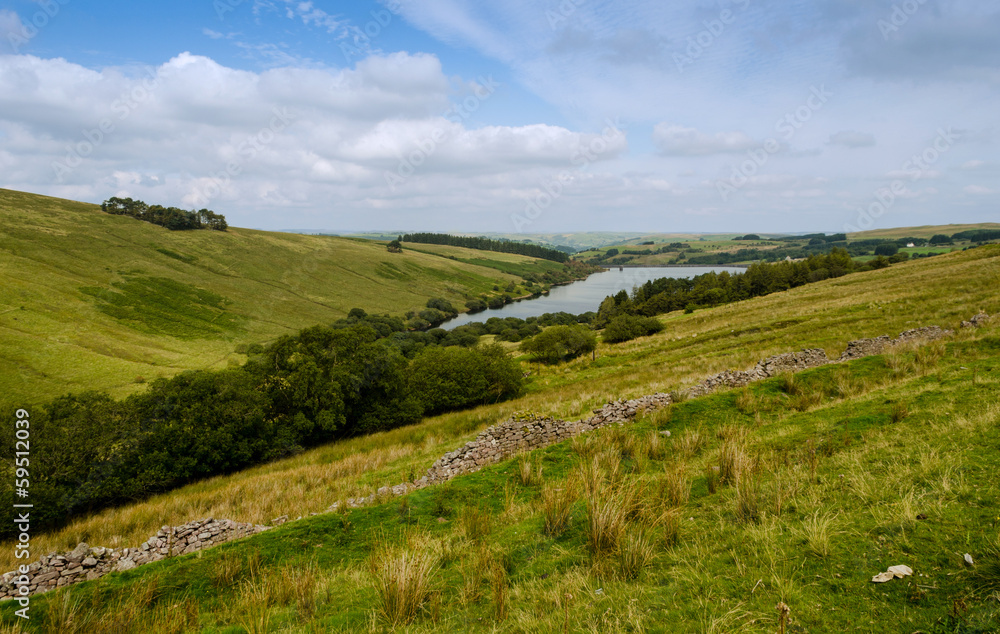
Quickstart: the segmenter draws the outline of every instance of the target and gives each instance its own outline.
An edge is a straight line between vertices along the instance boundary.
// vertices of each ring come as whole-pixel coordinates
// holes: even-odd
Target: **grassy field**
[[[1000,519],[997,515],[1000,435],[1000,329],[994,324],[941,342],[679,403],[629,426],[536,452],[475,474],[369,508],[309,518],[250,539],[33,599],[36,631],[237,632],[381,631],[396,608],[376,589],[403,552],[426,565],[426,588],[408,631],[561,632],[570,614],[570,631],[775,632],[779,600],[791,607],[790,631],[987,632],[1000,616]],[[815,346],[836,357],[849,340],[934,324],[953,328],[977,311],[1000,312],[1000,247],[990,246],[826,281],[732,305],[663,317],[668,328],[660,335],[598,349],[598,357],[552,367],[531,365],[530,393],[516,401],[428,419],[415,426],[334,444],[232,476],[208,480],[132,506],[81,519],[58,533],[32,536],[35,551],[66,550],[82,540],[94,545],[137,545],[161,526],[210,515],[260,523],[282,514],[309,516],[342,499],[417,476],[439,456],[515,410],[579,418],[609,399],[677,389],[723,369],[748,367],[763,356]],[[895,564],[909,564],[919,576],[876,586],[869,577]],[[967,629],[945,628],[950,613],[967,621]],[[11,568],[11,544],[3,544],[1,569]],[[966,551],[979,563],[972,570],[960,563]]]
[[[398,315],[424,307],[428,298],[445,297],[461,308],[468,297],[495,295],[520,278],[506,271],[545,273],[553,262],[455,248],[452,259],[427,252],[388,253],[382,244],[364,240],[267,232],[230,227],[228,232],[204,231],[175,232],[129,218],[104,214],[98,206],[0,189],[0,325],[0,390],[7,399],[39,401],[70,391],[101,388],[120,396],[136,389],[141,382],[188,369],[221,367],[244,360],[235,350],[240,344],[261,343],[308,326],[335,321],[353,307]]]
[[[972,230],[1000,230],[1000,223],[977,223],[971,224],[929,225],[914,227],[876,229],[848,234],[848,240],[856,240],[882,238],[893,238],[912,237],[928,239],[933,236],[939,234],[951,236],[955,233]]]
[[[741,249],[758,249],[765,252],[780,249],[798,248],[807,244],[808,240],[777,241],[767,239],[780,234],[759,234],[762,239],[748,241],[732,239],[743,234],[652,234],[612,244],[606,243],[595,250],[576,254],[575,259],[589,261],[613,248],[619,251],[650,252],[649,254],[630,254],[627,264],[631,266],[658,266],[683,264],[687,258],[724,253],[732,253]],[[850,242],[871,239],[897,239],[909,237],[926,239],[938,234],[950,236],[957,232],[976,229],[995,230],[1000,229],[1000,223],[981,223],[966,225],[945,225],[881,229],[848,234]],[[962,242],[952,246],[905,248],[899,250],[911,254],[944,253],[970,246],[971,242]],[[662,253],[651,252],[673,243],[681,243],[685,246]],[[864,262],[875,256],[858,256],[858,260]],[[641,243],[651,241],[655,244],[647,245]],[[749,264],[749,260],[738,264]]]

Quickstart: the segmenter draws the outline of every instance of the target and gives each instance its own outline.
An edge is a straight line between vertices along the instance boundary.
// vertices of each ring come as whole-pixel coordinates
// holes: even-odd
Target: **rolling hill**
[[[142,382],[188,369],[220,367],[243,360],[236,351],[241,344],[263,343],[283,334],[343,317],[353,307],[398,315],[423,308],[430,297],[445,297],[461,308],[467,298],[494,294],[494,286],[521,282],[515,273],[536,272],[541,277],[554,264],[525,257],[454,248],[445,255],[407,250],[400,254],[387,253],[384,244],[365,240],[268,232],[231,227],[228,231],[173,231],[126,217],[105,214],[95,205],[0,189],[0,389],[8,399],[40,399],[71,391],[100,388],[122,396]]]
[[[331,444],[282,461],[194,484],[134,505],[102,512],[50,535],[32,536],[38,552],[72,549],[78,541],[111,546],[137,545],[164,524],[177,525],[204,516],[263,523],[281,514],[302,518],[253,537],[33,598],[32,631],[72,626],[95,632],[353,631],[382,628],[387,599],[379,590],[380,571],[406,554],[427,559],[428,593],[417,596],[412,631],[563,631],[631,631],[774,632],[778,627],[777,602],[791,606],[791,631],[848,631],[860,623],[867,632],[989,632],[1000,616],[1000,524],[995,517],[1000,429],[997,320],[977,330],[957,326],[980,310],[999,313],[1000,247],[992,245],[821,282],[717,308],[665,315],[665,332],[617,345],[600,344],[597,356],[554,366],[531,365],[530,392],[519,400],[430,418],[417,425]],[[556,444],[426,489],[344,512],[324,513],[331,503],[419,476],[438,456],[464,444],[485,427],[519,412],[573,419],[610,400],[684,388],[715,372],[749,367],[763,356],[816,347],[836,358],[849,341],[928,325],[957,329],[947,339],[687,400],[637,417],[636,423]],[[605,552],[592,543],[598,509],[617,513],[621,533]],[[897,563],[912,566],[915,577],[873,585],[870,577]],[[568,523],[552,533],[545,526],[566,491]],[[595,496],[587,478],[606,485],[609,497]],[[12,606],[0,610],[9,623]],[[733,476],[731,460],[743,461]],[[962,564],[968,552],[976,567]]]

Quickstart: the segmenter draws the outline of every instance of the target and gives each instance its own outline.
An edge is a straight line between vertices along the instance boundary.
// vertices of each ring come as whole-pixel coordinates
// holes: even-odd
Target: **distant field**
[[[423,307],[430,297],[445,297],[461,308],[467,297],[495,294],[494,287],[521,282],[512,272],[536,271],[543,274],[553,263],[523,257],[453,248],[454,259],[408,249],[400,254],[388,253],[382,244],[363,240],[230,228],[229,232],[203,231],[175,232],[130,218],[105,214],[95,205],[0,189],[0,271],[4,280],[0,293],[0,388],[7,398],[40,400],[69,391],[100,389],[122,395],[135,389],[139,382],[195,368],[220,367],[243,360],[235,351],[238,344],[263,342],[307,326],[332,322],[354,307],[399,315]]]
[[[916,227],[878,229],[848,234],[849,240],[855,240],[881,238],[899,238],[906,237],[929,238],[938,234],[948,235],[969,230],[1000,230],[1000,223],[980,223],[974,224],[929,225]]]

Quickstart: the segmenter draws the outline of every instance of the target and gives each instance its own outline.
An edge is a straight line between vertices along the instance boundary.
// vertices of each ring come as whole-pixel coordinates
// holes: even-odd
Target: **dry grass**
[[[640,529],[628,530],[618,542],[618,575],[621,579],[629,581],[637,579],[642,573],[647,568],[652,564],[655,557],[655,549],[645,530]]]
[[[411,623],[416,617],[421,607],[433,591],[433,574],[437,566],[437,557],[427,549],[412,549],[406,546],[393,546],[383,542],[376,545],[369,559],[369,572],[372,578],[377,595],[376,614],[378,618],[393,627]]]
[[[628,509],[630,502],[628,489],[612,489],[605,491],[587,491],[587,518],[586,537],[589,549],[594,557],[599,557],[616,551],[627,522]]]
[[[461,526],[467,539],[477,542],[482,540],[492,532],[492,517],[488,512],[474,506],[465,506],[460,517]]]
[[[572,517],[572,508],[577,499],[577,494],[573,482],[565,481],[561,485],[547,484],[542,488],[540,500],[544,519],[543,529],[545,534],[551,537],[555,537],[561,534],[569,527]]]
[[[664,472],[659,485],[659,497],[668,508],[677,508],[686,504],[690,496],[691,482],[687,472],[687,467],[682,464],[664,464]]]
[[[543,412],[568,419],[585,414],[607,397],[631,397],[693,384],[695,379],[733,367],[749,367],[756,359],[806,346],[826,348],[833,357],[852,339],[896,333],[922,323],[953,327],[969,316],[970,306],[1000,313],[1000,304],[992,291],[996,267],[983,257],[996,249],[981,249],[893,266],[888,270],[857,274],[688,315],[669,315],[670,330],[627,347],[601,344],[598,353],[605,361],[599,367],[582,358],[554,368],[540,367],[530,380],[529,394],[515,401],[431,418],[420,424],[368,437],[342,441],[254,469],[197,483],[168,494],[78,520],[58,531],[31,536],[38,552],[66,551],[81,541],[94,545],[121,547],[138,545],[164,524],[179,525],[198,517],[222,517],[263,524],[280,515],[324,511],[334,500],[371,493],[379,486],[401,482],[412,472],[419,476],[440,455],[459,446],[482,429],[517,410]],[[783,329],[780,337],[753,333],[730,336],[736,323],[769,323],[775,314],[795,314],[804,306],[811,306],[809,321]],[[688,458],[701,454],[708,440],[696,430],[685,430],[666,443]],[[933,343],[915,350],[915,365],[930,368],[944,353],[944,343]],[[843,379],[833,381],[838,397],[868,392],[871,387],[845,373]],[[0,544],[0,570],[12,570],[17,563],[11,543]],[[597,451],[598,445],[586,435],[573,443],[578,452]],[[909,301],[935,292],[935,302]],[[866,309],[892,301],[892,311]],[[630,361],[636,351],[644,354],[641,365]],[[847,484],[854,490],[857,477],[851,474]],[[845,311],[857,316],[848,321],[840,318]],[[600,394],[593,394],[594,384],[602,385]],[[594,396],[581,402],[582,391]]]
[[[518,460],[518,473],[520,481],[523,486],[537,486],[543,482],[542,466],[540,463],[533,466],[532,462],[526,454],[522,454]]]
[[[804,520],[801,528],[798,532],[805,542],[810,553],[818,558],[827,558],[831,553],[831,538],[834,533],[833,528],[837,515],[828,513],[821,515],[818,511]]]
[[[681,536],[681,528],[682,518],[680,510],[676,509],[671,509],[666,511],[660,519],[659,524],[661,528],[661,543],[665,549],[669,550],[674,548],[679,544]]]

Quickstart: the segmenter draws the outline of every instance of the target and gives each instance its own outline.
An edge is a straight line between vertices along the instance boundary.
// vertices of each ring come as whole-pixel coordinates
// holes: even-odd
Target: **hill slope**
[[[488,253],[459,249],[461,259],[482,261],[485,266],[421,252],[388,253],[382,244],[363,240],[267,232],[231,227],[228,232],[206,231],[175,232],[130,218],[105,214],[95,205],[0,189],[0,339],[0,392],[11,398],[49,396],[86,389],[110,390],[119,395],[135,389],[137,376],[148,380],[187,369],[223,366],[243,359],[233,351],[242,343],[260,343],[307,326],[332,322],[354,307],[399,315],[423,308],[428,298],[443,297],[461,307],[467,297],[493,293],[494,285],[505,286],[520,279],[499,269],[509,267],[544,274],[551,264],[521,256],[511,256],[494,263]]]
[[[34,599],[52,626],[71,604],[75,619],[97,631],[112,631],[122,617],[141,631],[237,631],[235,624],[266,621],[278,627],[354,631],[366,626],[379,600],[366,564],[381,530],[395,547],[439,555],[431,576],[440,594],[430,597],[418,619],[418,631],[492,631],[506,595],[505,631],[561,631],[566,611],[579,629],[603,631],[776,631],[778,600],[791,605],[794,631],[845,631],[865,622],[869,631],[931,631],[955,606],[975,633],[1000,616],[1000,557],[996,518],[1000,342],[997,322],[935,344],[896,352],[678,403],[619,431],[615,426],[591,440],[568,442],[533,452],[527,477],[515,459],[374,507],[304,519],[253,538],[72,588],[70,604],[59,594]],[[849,340],[934,324],[952,328],[979,310],[1000,311],[994,291],[1000,276],[1000,247],[984,247],[822,282],[716,309],[667,315],[664,334],[598,349],[598,359],[533,369],[531,393],[517,401],[432,418],[412,427],[333,444],[294,458],[197,484],[127,508],[104,512],[50,536],[32,536],[36,551],[68,550],[84,539],[93,545],[135,546],[160,527],[210,515],[263,523],[280,514],[307,515],[347,496],[362,495],[420,474],[441,454],[470,440],[478,430],[520,409],[572,419],[611,398],[678,389],[726,368],[747,368],[763,356],[817,346],[836,357]],[[613,494],[645,487],[622,540],[634,551],[594,557],[588,543],[587,466],[595,456]],[[572,490],[571,523],[558,538],[544,534],[545,504],[539,480],[556,490]],[[741,487],[709,481],[730,455],[756,463],[750,497],[740,496]],[[873,585],[870,576],[902,562],[929,577]],[[308,591],[304,600],[272,594],[294,582]],[[500,593],[487,582],[499,561],[506,572]],[[979,568],[963,568],[962,553],[971,552]],[[669,522],[680,522],[679,542],[671,543]],[[632,565],[651,550],[653,559],[637,570]],[[653,432],[672,430],[669,440]]]

